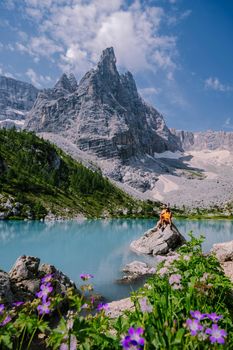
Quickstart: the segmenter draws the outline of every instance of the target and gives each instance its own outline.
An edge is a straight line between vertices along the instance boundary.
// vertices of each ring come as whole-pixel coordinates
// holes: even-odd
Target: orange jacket
[[[172,215],[172,213],[167,211],[163,213],[162,214],[161,216],[163,217],[161,218],[167,221],[169,221],[171,219]]]

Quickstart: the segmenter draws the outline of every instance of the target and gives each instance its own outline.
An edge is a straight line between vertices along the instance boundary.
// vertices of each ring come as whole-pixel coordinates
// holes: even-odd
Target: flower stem
[[[24,326],[22,334],[22,338],[20,344],[19,350],[23,349],[22,348],[23,343],[25,336],[26,330],[26,326]]]
[[[30,339],[28,344],[27,349],[28,350],[30,349],[30,344],[31,346],[32,341],[37,330],[37,327],[36,327],[33,332]]]

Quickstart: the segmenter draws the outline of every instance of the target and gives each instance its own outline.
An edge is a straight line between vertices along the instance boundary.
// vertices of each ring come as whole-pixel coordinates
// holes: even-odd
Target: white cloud
[[[4,67],[0,64],[0,75],[2,75],[6,77],[13,78],[15,78],[13,74],[8,71],[6,71]]]
[[[169,81],[173,81],[174,79],[174,75],[172,71],[169,71],[167,74],[167,78]]]
[[[5,8],[9,10],[13,10],[15,7],[15,5],[14,0],[6,0],[2,2],[4,3],[3,4]]]
[[[51,77],[47,76],[45,76],[38,74],[31,68],[29,68],[26,73],[26,75],[30,80],[32,84],[39,88],[41,88],[45,85],[49,83],[51,83],[52,80]]]
[[[156,50],[153,56],[155,61],[159,67],[164,69],[168,68],[173,69],[171,68],[176,68],[176,66],[174,62],[172,60],[170,56],[166,55],[166,52],[161,52],[160,50]]]
[[[27,15],[28,15],[32,18],[38,20],[43,18],[43,14],[41,10],[40,9],[32,8],[27,8],[26,11]]]
[[[192,11],[193,10],[189,9],[180,14],[179,18],[180,20],[188,18],[192,13]]]
[[[26,42],[23,36],[16,45],[19,51],[30,54],[37,60],[41,57],[46,57],[55,60],[62,70],[67,71],[71,70],[77,74],[82,74],[97,62],[102,50],[110,46],[114,47],[118,63],[122,67],[135,71],[142,71],[146,69],[161,70],[172,75],[176,67],[176,39],[173,35],[165,36],[161,34],[161,22],[167,21],[166,15],[161,7],[149,5],[143,6],[141,0],[134,0],[130,6],[122,0],[26,0],[25,14],[30,14],[30,20],[37,23],[38,32],[36,36],[31,36]]]
[[[145,87],[147,88],[143,88],[139,89],[139,93],[143,96],[147,96],[156,95],[160,93],[161,91],[161,89],[160,88],[152,87]]]
[[[62,52],[63,51],[62,47],[57,44],[52,40],[45,36],[37,36],[39,37],[34,37],[30,38],[28,46],[26,43],[18,42],[16,43],[16,47],[19,51],[30,54],[31,55],[35,57],[45,57],[49,58],[53,56],[56,53]]]
[[[218,78],[214,77],[210,77],[206,79],[204,83],[205,83],[205,88],[208,89],[209,89],[222,92],[232,91],[233,88],[231,86],[227,85],[224,84],[220,82]]]
[[[21,40],[25,41],[28,40],[28,34],[26,32],[22,31],[18,31],[18,34]]]
[[[227,117],[223,125],[223,128],[228,129],[233,129],[233,125],[232,118],[228,117],[228,119]]]
[[[168,24],[173,26],[176,25],[182,21],[186,19],[192,14],[192,10],[190,9],[188,9],[184,11],[180,13],[180,12],[176,10],[172,15],[168,15],[167,19],[168,23]]]

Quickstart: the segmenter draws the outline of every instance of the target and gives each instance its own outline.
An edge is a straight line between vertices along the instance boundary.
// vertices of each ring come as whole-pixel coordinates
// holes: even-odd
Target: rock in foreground
[[[233,261],[233,239],[232,241],[221,243],[217,243],[213,245],[212,252],[213,252],[217,255],[216,256],[220,262]]]
[[[147,231],[142,237],[137,240],[133,241],[130,245],[131,250],[135,251],[135,252],[143,254],[162,255],[169,253],[169,251],[174,250],[181,246],[181,245],[185,243],[185,239],[178,230],[174,224],[170,225],[167,225],[164,230],[158,229],[155,227]]]
[[[231,241],[222,243],[218,243],[214,244],[212,249],[211,251],[216,254],[216,256],[219,261],[220,262],[226,276],[228,276],[233,283],[233,240]]]
[[[111,318],[116,318],[120,316],[127,310],[133,311],[134,309],[134,305],[130,298],[128,298],[130,297],[115,301],[114,301],[108,304],[109,306],[108,316]]]
[[[35,294],[39,291],[42,277],[48,274],[52,274],[54,283],[54,292],[59,293],[65,293],[67,289],[73,287],[78,293],[78,291],[74,283],[65,275],[60,271],[56,269],[53,265],[45,264],[40,264],[40,259],[35,257],[25,255],[18,258],[9,273],[4,272],[0,270],[0,303],[10,303],[13,301],[27,301],[35,299]]]

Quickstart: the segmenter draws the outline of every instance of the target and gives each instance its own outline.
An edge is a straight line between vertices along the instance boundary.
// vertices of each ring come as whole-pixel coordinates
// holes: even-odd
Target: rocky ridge
[[[39,90],[31,84],[13,79],[5,76],[0,76],[0,127],[10,127],[14,126],[18,128],[23,126],[27,112],[31,109],[36,99]]]
[[[226,150],[233,151],[233,132],[219,131],[214,131],[210,130],[201,132],[194,132],[171,129],[172,133],[179,138],[183,149],[186,151],[190,151],[213,150]]]

